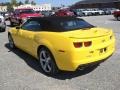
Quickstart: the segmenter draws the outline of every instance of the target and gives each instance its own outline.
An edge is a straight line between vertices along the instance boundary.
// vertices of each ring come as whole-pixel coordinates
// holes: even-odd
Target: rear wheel
[[[15,47],[14,42],[11,35],[9,33],[8,37],[9,43],[10,48],[14,49]]]
[[[43,47],[39,50],[39,59],[40,65],[42,69],[47,75],[51,75],[51,76],[56,74],[58,71],[58,69],[53,56],[52,54],[47,48]]]

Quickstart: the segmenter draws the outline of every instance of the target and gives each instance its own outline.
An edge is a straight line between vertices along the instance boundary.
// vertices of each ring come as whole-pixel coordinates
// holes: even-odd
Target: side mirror
[[[20,26],[18,26],[15,28],[19,30],[20,28]]]

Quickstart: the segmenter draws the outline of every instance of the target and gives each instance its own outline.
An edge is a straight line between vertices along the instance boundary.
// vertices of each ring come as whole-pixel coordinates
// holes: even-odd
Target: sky
[[[34,1],[38,4],[49,3],[51,3],[53,7],[54,6],[60,6],[61,4],[66,5],[66,6],[71,5],[81,0],[32,0]],[[0,0],[0,3],[5,2],[11,1],[9,0]],[[18,0],[16,1],[20,1],[24,2],[26,0]],[[30,0],[30,1],[31,1],[31,0]]]

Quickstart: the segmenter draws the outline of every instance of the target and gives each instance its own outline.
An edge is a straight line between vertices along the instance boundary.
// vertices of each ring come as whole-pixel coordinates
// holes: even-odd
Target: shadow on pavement
[[[10,50],[7,52],[12,52],[18,56],[27,63],[27,65],[34,69],[35,70],[45,75],[40,67],[38,60],[35,59],[35,58],[28,54],[17,48],[13,50],[11,50],[8,43],[4,45],[6,46],[5,47]],[[50,76],[50,77],[61,80],[70,79],[80,76],[85,75],[91,72],[96,68],[97,68],[98,65],[97,65],[90,67],[83,70],[78,70],[74,72],[60,71],[60,73],[58,73],[58,74],[54,76]]]
[[[114,17],[113,19],[108,19],[111,21],[119,21],[117,20],[116,20]]]
[[[9,27],[13,28],[17,26],[17,25],[12,26],[10,25],[6,25]]]
[[[7,25],[9,27],[13,27],[11,25]]]
[[[0,33],[4,33],[6,31],[0,31]]]

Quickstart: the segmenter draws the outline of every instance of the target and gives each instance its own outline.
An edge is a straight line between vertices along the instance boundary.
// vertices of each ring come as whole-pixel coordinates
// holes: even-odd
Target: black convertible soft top
[[[83,19],[75,17],[69,16],[59,17],[61,16],[52,16],[50,17],[33,17],[28,20],[31,21],[36,21],[40,23],[42,30],[47,31],[61,32],[75,30],[83,28],[91,28],[94,26],[90,24],[83,20]]]
[[[38,20],[36,21],[42,20],[55,21],[59,21],[60,20],[64,21],[69,20],[77,20],[75,19],[84,20],[79,18],[78,18],[74,16],[52,16],[48,17],[32,17],[29,19],[34,20]]]

